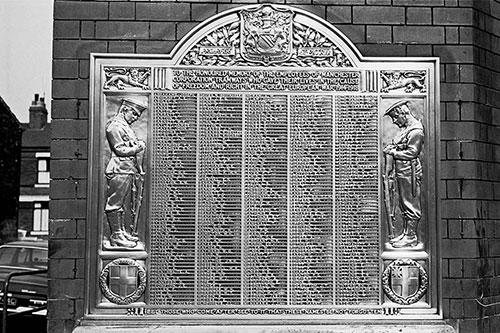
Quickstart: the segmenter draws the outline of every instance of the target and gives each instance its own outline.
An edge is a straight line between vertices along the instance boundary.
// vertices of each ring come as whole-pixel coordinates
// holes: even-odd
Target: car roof
[[[7,243],[2,245],[2,247],[32,247],[43,248],[48,249],[48,241],[46,240],[32,241],[27,240],[24,240],[20,241],[16,241]]]

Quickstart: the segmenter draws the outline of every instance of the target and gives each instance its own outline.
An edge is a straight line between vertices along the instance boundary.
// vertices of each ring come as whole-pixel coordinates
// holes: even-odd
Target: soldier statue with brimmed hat
[[[110,230],[109,244],[111,247],[134,248],[139,240],[137,236],[136,228],[138,213],[142,196],[144,178],[143,159],[146,147],[145,142],[139,139],[130,125],[137,121],[147,107],[139,102],[131,99],[122,99],[118,112],[106,125],[106,136],[111,152],[111,156],[105,171],[107,182],[107,197],[105,211]],[[131,225],[126,225],[126,221],[133,221]]]
[[[421,193],[422,167],[419,157],[423,147],[424,139],[424,129],[422,123],[412,113],[410,109],[408,100],[401,100],[392,104],[383,115],[391,117],[393,123],[398,126],[400,130],[389,144],[383,148],[384,155],[391,165],[386,166],[386,169],[392,167],[399,198],[399,206],[402,216],[403,224],[401,233],[388,241],[395,248],[402,248],[415,247],[418,243],[417,230],[419,222],[422,216],[421,203]],[[391,200],[386,197],[385,200]]]

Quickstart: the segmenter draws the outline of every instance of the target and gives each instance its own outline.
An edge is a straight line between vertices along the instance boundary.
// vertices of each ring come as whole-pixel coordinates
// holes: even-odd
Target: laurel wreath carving
[[[119,258],[112,261],[105,266],[101,272],[99,278],[99,284],[102,292],[107,299],[112,302],[119,305],[126,305],[134,302],[140,298],[145,291],[147,278],[145,269],[134,260],[129,258]],[[136,267],[138,271],[139,286],[137,288],[133,293],[124,297],[118,295],[111,290],[108,285],[108,279],[110,267],[116,265],[131,265]]]
[[[353,65],[344,53],[329,39],[324,35],[317,31],[294,21],[292,41],[294,49],[290,59],[282,63],[274,63],[267,65],[271,67],[281,66],[296,67],[352,67]],[[197,44],[190,49],[181,62],[182,65],[209,66],[255,66],[256,63],[245,60],[240,53],[240,22],[238,21],[221,27],[208,34]],[[309,57],[299,56],[296,51],[300,47],[313,47],[329,49],[333,49],[333,56],[323,57]],[[226,47],[235,49],[235,55],[226,56],[218,55],[204,55],[200,54],[200,47],[205,46]]]
[[[248,63],[241,57],[239,52],[240,36],[240,21],[229,24],[217,29],[210,33],[205,37],[187,53],[181,63],[183,65],[198,65],[209,66],[214,65],[227,66],[242,65],[239,63],[244,62],[248,65]],[[220,55],[208,56],[200,54],[200,46],[207,46],[228,47],[236,49],[236,56],[222,56]]]
[[[429,278],[427,273],[423,267],[417,262],[411,259],[397,259],[389,264],[385,269],[382,276],[382,283],[383,289],[388,298],[392,301],[399,304],[404,305],[409,305],[415,303],[421,299],[426,292],[428,288]],[[396,266],[411,266],[419,268],[419,287],[416,293],[408,297],[403,297],[397,294],[392,290],[391,285],[390,278],[392,270]]]
[[[293,44],[295,48],[304,47],[333,48],[334,56],[328,57],[300,57],[294,52],[289,62],[294,63],[298,66],[311,67],[315,66],[322,67],[352,67],[353,65],[337,46],[329,39],[318,31],[305,26],[297,22],[293,22]]]

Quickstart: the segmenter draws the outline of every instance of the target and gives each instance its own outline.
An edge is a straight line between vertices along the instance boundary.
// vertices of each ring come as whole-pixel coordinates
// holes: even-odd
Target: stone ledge
[[[450,326],[444,323],[437,323],[433,324],[424,324],[420,325],[416,324],[409,325],[401,324],[368,324],[364,325],[360,324],[352,325],[267,325],[262,325],[207,326],[177,326],[149,325],[140,327],[122,326],[81,326],[76,328],[74,333],[174,333],[275,333],[455,333],[455,330]]]

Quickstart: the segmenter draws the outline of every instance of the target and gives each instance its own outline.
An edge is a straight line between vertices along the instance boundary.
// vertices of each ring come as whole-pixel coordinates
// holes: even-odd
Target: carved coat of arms
[[[138,300],[145,291],[147,278],[145,269],[137,262],[130,258],[119,258],[112,261],[105,266],[101,272],[99,279],[99,285],[104,296],[110,301],[116,304],[123,305],[132,303]]]
[[[270,6],[263,6],[253,10],[243,10],[240,12],[241,22],[241,55],[246,61],[259,62],[265,64],[288,61],[292,54],[292,23],[293,13],[290,11],[279,11]]]
[[[398,259],[389,264],[384,271],[382,278],[382,284],[385,293],[389,299],[396,303],[404,305],[409,305],[415,303],[421,299],[426,292],[428,287],[428,275],[424,268],[417,262],[411,259]]]

